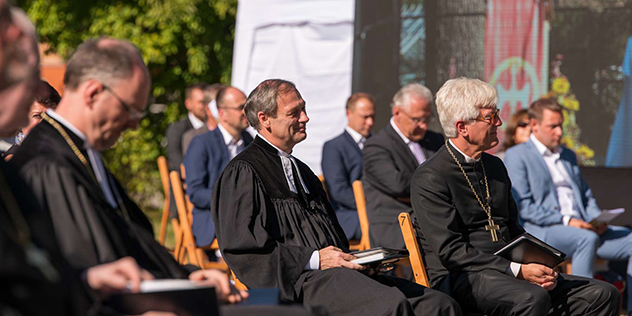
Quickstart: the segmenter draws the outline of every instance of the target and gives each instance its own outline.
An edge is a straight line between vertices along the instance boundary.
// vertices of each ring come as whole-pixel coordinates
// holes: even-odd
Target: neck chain
[[[498,241],[497,231],[500,229],[494,222],[491,215],[491,206],[489,205],[490,197],[488,182],[485,169],[482,158],[480,161],[482,166],[485,186],[486,190],[486,201],[485,205],[480,198],[466,173],[464,169],[452,151],[448,143],[448,140],[446,140],[445,145],[447,150],[454,160],[459,167],[469,186],[471,190],[474,194],[479,204],[485,212],[488,218],[488,225],[485,226],[485,229],[491,233],[493,243]]]
[[[70,147],[74,153],[86,168],[96,182],[96,177],[93,170],[90,166],[85,156],[83,155],[74,142],[60,124],[45,113],[42,113],[41,117],[55,128],[61,135]]]
[[[73,141],[68,134],[60,124],[45,113],[42,113],[42,118],[54,127],[61,135],[70,147],[79,160],[80,160],[92,177],[95,182],[99,185],[99,184],[92,168],[89,164],[85,156],[81,152]],[[122,200],[116,192],[111,192],[114,194],[116,199],[119,206],[122,211],[122,215],[126,220],[130,220],[129,214]],[[116,209],[117,213],[120,209]]]

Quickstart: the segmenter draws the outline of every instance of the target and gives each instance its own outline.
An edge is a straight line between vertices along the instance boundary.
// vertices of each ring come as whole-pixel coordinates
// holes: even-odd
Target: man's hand
[[[329,246],[320,250],[319,249],[320,263],[320,269],[323,270],[331,268],[339,267],[343,267],[355,270],[364,270],[365,266],[359,265],[349,261],[356,258],[352,255],[345,253],[340,249],[333,246]]]
[[[542,287],[546,290],[550,291],[554,289],[557,283],[558,274],[554,271],[546,266],[534,263],[529,264],[522,264],[520,271],[517,277],[519,279],[524,280]]]
[[[240,302],[248,297],[249,295],[247,291],[243,291],[237,290],[229,280],[228,276],[223,272],[213,269],[207,270],[199,270],[194,272],[189,275],[189,279],[193,281],[197,281],[198,284],[205,285],[214,286],[219,300],[222,302],[231,304]]]
[[[128,289],[134,292],[139,292],[140,282],[146,280],[152,280],[153,276],[145,270],[141,269],[132,257],[126,257],[110,263],[98,265],[87,270],[87,282],[90,287],[97,292],[100,297],[104,299],[108,297],[113,293],[122,291]]]
[[[596,233],[601,236],[606,232],[608,228],[608,224],[604,222],[600,223],[596,224],[598,225],[593,225],[593,229],[592,230]]]
[[[575,218],[571,218],[568,224],[568,226],[589,230],[593,230],[594,227],[591,224],[580,219]]]

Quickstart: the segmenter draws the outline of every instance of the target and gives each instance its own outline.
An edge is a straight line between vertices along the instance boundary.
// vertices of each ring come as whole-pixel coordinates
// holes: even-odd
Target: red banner
[[[501,111],[501,118],[505,121],[517,110],[528,107],[531,102],[546,94],[548,86],[548,40],[549,24],[545,20],[545,13],[542,1],[534,0],[488,0],[485,36],[485,80],[497,89],[499,97],[498,107]],[[504,140],[504,124],[499,134],[500,141]],[[494,150],[500,149],[498,145]]]

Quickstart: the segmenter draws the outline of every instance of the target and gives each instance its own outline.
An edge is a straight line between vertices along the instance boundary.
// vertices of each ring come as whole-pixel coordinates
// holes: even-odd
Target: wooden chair
[[[417,241],[410,214],[403,212],[398,215],[399,223],[405,243],[407,249],[409,253],[409,259],[414,275],[414,281],[417,283],[426,287],[430,287],[425,265],[422,258],[420,249]]]
[[[164,193],[165,199],[163,205],[163,210],[160,227],[158,240],[160,244],[164,246],[166,237],[167,228],[170,216],[170,183],[169,178],[167,160],[163,155],[157,158],[157,163]],[[175,239],[174,255],[177,250],[181,248],[181,234],[179,224],[177,218],[172,218],[171,223]]]
[[[366,207],[366,199],[364,193],[362,182],[359,180],[355,180],[352,184],[359,219],[362,235],[360,241],[350,241],[350,250],[358,250],[360,251],[370,249],[369,232],[369,224],[367,212]]]
[[[210,246],[204,247],[197,247],[192,232],[192,207],[189,207],[190,202],[184,193],[182,180],[179,173],[173,170],[170,174],[170,179],[173,193],[177,208],[180,228],[182,235],[182,245],[176,256],[176,260],[181,263],[190,263],[198,266],[203,269],[212,268],[228,271],[226,263],[212,262],[207,262],[205,251],[214,251],[218,249],[217,239]]]

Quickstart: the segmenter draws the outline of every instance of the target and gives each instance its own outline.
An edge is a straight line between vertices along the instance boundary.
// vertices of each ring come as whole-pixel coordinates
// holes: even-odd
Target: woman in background
[[[529,123],[528,111],[527,109],[523,109],[514,113],[510,118],[505,132],[505,136],[502,149],[496,153],[496,156],[504,160],[504,156],[507,149],[518,144],[528,141],[530,136],[531,130]]]

